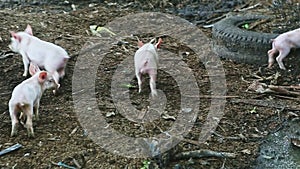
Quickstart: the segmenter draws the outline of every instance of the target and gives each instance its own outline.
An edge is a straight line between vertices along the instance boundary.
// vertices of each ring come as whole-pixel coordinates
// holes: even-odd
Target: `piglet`
[[[139,94],[141,92],[141,88],[142,82],[141,77],[142,79],[142,74],[149,74],[150,78],[150,85],[152,97],[157,95],[156,86],[156,80],[158,65],[159,61],[159,57],[157,53],[157,50],[160,46],[162,42],[162,38],[159,38],[158,42],[154,45],[150,43],[148,43],[144,44],[142,41],[138,40],[138,45],[139,49],[136,52],[134,57],[135,71],[136,77],[138,81],[139,90]]]
[[[29,71],[32,76],[31,78],[25,80],[14,88],[11,98],[8,103],[9,107],[9,111],[11,119],[12,125],[11,136],[16,136],[17,132],[17,125],[19,124],[19,120],[16,114],[21,113],[20,117],[26,115],[26,122],[25,126],[26,126],[29,137],[34,137],[34,130],[33,132],[32,118],[34,113],[37,120],[39,117],[39,110],[40,100],[44,91],[50,88],[57,87],[58,84],[55,81],[53,75],[46,71],[40,71],[38,66],[31,63],[30,66]]]
[[[27,76],[28,68],[29,63],[32,62],[42,68],[43,68],[54,76],[54,79],[57,84],[59,84],[59,78],[62,78],[65,74],[65,67],[69,57],[66,51],[61,47],[51,43],[41,40],[33,35],[31,26],[27,24],[27,28],[23,32],[19,32],[15,33],[16,32],[11,31],[11,44],[8,46],[11,50],[22,55],[23,62],[24,66],[24,71],[23,76]]]
[[[279,65],[280,69],[286,70],[284,69],[286,69],[282,61],[289,53],[292,48],[299,48],[300,46],[300,28],[295,30],[294,30],[284,33],[280,35],[276,38],[271,40],[272,42],[272,49],[268,51],[268,66],[269,68],[273,65],[274,61],[274,55],[278,53],[280,54],[276,57],[276,60]]]

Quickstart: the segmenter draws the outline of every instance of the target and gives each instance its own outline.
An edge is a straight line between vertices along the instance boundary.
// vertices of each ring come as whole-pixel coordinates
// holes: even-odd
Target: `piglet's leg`
[[[59,77],[60,77],[58,72],[57,71],[53,71],[55,72],[51,73],[53,77],[53,79],[55,82],[57,86],[56,87],[53,91],[53,92],[55,95],[57,91],[60,86],[59,81]]]
[[[59,69],[57,71],[59,75],[60,78],[63,78],[65,75],[65,69],[67,62],[69,58],[64,58],[62,62],[63,62],[63,63]]]
[[[29,61],[26,55],[27,54],[22,54],[22,58],[24,67],[24,71],[23,76],[26,77],[28,72],[28,69]]]
[[[156,46],[154,47],[159,48],[162,42],[162,39],[160,37],[158,41],[155,45]]]
[[[65,76],[65,68],[60,68],[58,71],[59,77],[62,78]]]
[[[60,77],[58,72],[56,70],[53,74],[54,79],[56,84],[57,84],[57,90],[60,86],[59,81],[59,77]]]
[[[18,122],[17,113],[17,108],[16,110],[15,105],[10,105],[9,110],[11,119],[12,125],[11,135],[12,137],[17,135],[17,129],[19,121]]]
[[[268,68],[272,68],[271,67],[273,64],[275,60],[274,61],[274,56],[277,52],[278,51],[274,48],[272,48],[272,49],[268,51]]]
[[[142,79],[142,74],[138,71],[136,71],[136,77],[138,82],[139,92],[138,90],[139,94],[141,91],[142,81],[141,77]]]
[[[279,65],[280,69],[286,70],[286,69],[282,61],[283,61],[284,58],[289,54],[290,50],[291,49],[286,48],[284,49],[279,50],[279,55],[276,59],[276,60]]]
[[[35,119],[38,120],[39,120],[39,100],[37,100],[37,102],[35,106],[33,108],[35,116]]]
[[[157,74],[153,73],[148,75],[150,75],[150,85],[152,97],[157,96],[156,85],[156,75]]]
[[[26,124],[27,131],[28,137],[34,137],[33,125],[32,121],[33,115],[33,107],[29,106],[28,106],[23,109],[23,110],[27,117]]]

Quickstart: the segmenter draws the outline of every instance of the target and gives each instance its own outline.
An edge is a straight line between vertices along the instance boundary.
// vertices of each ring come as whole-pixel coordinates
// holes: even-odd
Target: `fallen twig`
[[[252,90],[258,93],[269,93],[280,94],[290,96],[300,96],[300,92],[286,90],[289,89],[299,89],[299,87],[297,86],[282,86],[268,85],[264,83],[260,83],[260,82],[256,80],[257,81],[253,81],[253,83],[249,86],[247,90]]]
[[[289,86],[276,86],[278,87],[288,89],[300,89],[300,86],[299,85],[295,86],[297,85],[291,85]]]
[[[11,94],[11,92],[8,92],[4,93],[0,93],[0,96],[3,96]]]
[[[292,100],[300,102],[300,99],[298,98],[288,96],[280,95],[275,95],[273,96],[277,96],[275,97],[285,99]]]
[[[249,26],[249,30],[251,30],[255,28],[255,27],[259,25],[267,22],[268,21],[270,20],[268,19],[265,19],[252,23],[250,27]]]
[[[207,23],[211,23],[216,22],[226,17],[226,15],[224,14],[220,16],[215,18],[210,19],[204,22]],[[213,26],[213,24],[209,24],[211,25],[205,25],[202,27],[206,28],[209,28]]]
[[[225,158],[221,167],[221,169],[225,169],[225,166],[226,158]]]
[[[75,167],[71,166],[68,165],[63,163],[64,162],[60,162],[56,163],[52,161],[50,161],[51,163],[52,164],[56,166],[57,166],[70,169],[77,169]]]
[[[230,100],[230,102],[235,103],[240,103],[249,104],[257,106],[267,107],[279,109],[285,109],[294,111],[298,111],[300,110],[300,106],[296,105],[288,105],[285,103],[286,104],[279,103],[275,101],[262,100],[252,99],[236,99],[234,98]]]
[[[16,163],[13,167],[12,165],[12,169],[15,169],[17,165]]]
[[[216,99],[220,99],[233,98],[237,98],[240,96],[228,96],[224,95],[226,96],[221,96],[207,95],[201,95],[197,96],[189,95],[184,95],[184,97],[196,98],[197,97],[202,98],[206,98],[211,99],[209,98]]]
[[[197,141],[189,139],[182,138],[178,138],[181,139],[183,141],[194,145],[201,146],[201,142],[200,144],[198,140]]]
[[[10,52],[8,53],[5,52],[2,57],[1,55],[0,58],[0,59],[4,59],[10,56],[13,56],[15,54]]]
[[[81,169],[82,167],[79,163],[74,157],[73,159],[73,163],[75,164],[78,169]]]
[[[291,95],[300,96],[300,93],[298,92],[290,91],[286,89],[286,88],[282,86],[268,85],[267,87],[273,91],[276,91],[274,92],[279,93],[287,95]]]
[[[175,155],[175,159],[183,159],[196,158],[211,157],[228,158],[235,158],[236,156],[236,154],[234,153],[222,152],[218,152],[210,150],[202,149],[204,150],[199,150],[184,152],[179,153]]]
[[[52,161],[49,162],[52,164],[52,165],[60,167],[58,164]]]
[[[277,81],[277,79],[282,75],[278,72],[277,72],[274,74],[270,76],[266,77],[262,77],[257,74],[257,73],[261,72],[260,71],[256,72],[250,75],[256,78],[258,79],[255,81],[263,81],[268,80]]]
[[[261,5],[261,3],[257,3],[257,4],[250,6],[246,8],[242,8],[234,10],[235,11],[240,12],[245,11],[256,8],[257,7]]]
[[[71,136],[76,133],[79,128],[79,126],[76,126],[69,135],[70,136]]]
[[[245,79],[242,75],[241,79],[242,81],[248,84],[252,83],[251,82],[246,80]]]
[[[213,134],[223,139],[230,140],[246,140],[247,138],[241,134],[240,135],[236,137],[230,136],[224,136],[215,132]]]

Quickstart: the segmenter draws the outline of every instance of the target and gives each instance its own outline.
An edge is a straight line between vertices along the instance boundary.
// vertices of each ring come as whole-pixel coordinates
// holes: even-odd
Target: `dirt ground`
[[[290,111],[299,115],[299,111],[286,110],[280,110],[269,105],[265,107],[235,102],[234,99],[259,99],[289,105],[298,105],[300,100],[296,97],[283,97],[272,94],[258,94],[247,90],[249,84],[241,78],[251,82],[256,79],[253,75],[256,71],[261,76],[269,76],[278,71],[283,75],[278,78],[277,85],[297,85],[299,81],[296,75],[300,73],[295,69],[291,71],[281,71],[276,64],[272,70],[266,70],[267,63],[259,65],[250,65],[237,63],[227,60],[222,60],[226,76],[227,96],[224,115],[215,131],[207,142],[203,144],[193,144],[192,140],[197,141],[202,125],[205,121],[210,105],[211,97],[202,97],[199,109],[202,113],[197,116],[196,122],[187,136],[169,152],[169,157],[180,152],[205,149],[220,152],[236,153],[236,158],[224,158],[210,157],[187,159],[176,159],[161,157],[164,162],[160,163],[157,159],[126,158],[109,152],[94,142],[87,136],[87,132],[78,121],[78,116],[74,113],[72,93],[72,75],[79,52],[85,43],[92,35],[89,30],[89,25],[98,25],[102,26],[118,17],[126,16],[127,14],[140,12],[129,6],[121,8],[117,5],[104,3],[91,6],[82,3],[75,11],[70,10],[70,4],[60,5],[47,5],[43,4],[30,6],[19,5],[0,10],[1,30],[0,34],[1,40],[0,47],[2,56],[7,55],[9,56],[0,60],[0,69],[1,73],[0,80],[0,146],[1,150],[18,143],[24,145],[21,149],[0,157],[0,168],[18,168],[22,169],[29,168],[59,168],[55,163],[62,162],[70,166],[86,168],[142,168],[146,160],[163,168],[201,168],[255,168],[255,160],[258,155],[260,145],[267,134],[278,130],[283,122],[289,118]],[[67,65],[65,78],[61,82],[61,87],[56,97],[48,90],[42,97],[40,109],[40,121],[34,121],[35,138],[27,138],[25,127],[20,127],[18,136],[10,138],[11,124],[7,104],[14,87],[25,79],[22,75],[23,71],[23,63],[20,55],[10,52],[8,45],[10,41],[9,30],[22,31],[28,23],[32,26],[34,35],[42,39],[59,45],[66,49],[71,57]],[[126,44],[127,52],[122,46],[116,45],[111,47],[112,52],[107,54],[97,73],[96,90],[99,107],[104,115],[115,112],[113,116],[106,117],[106,121],[117,130],[122,132],[129,136],[149,136],[161,133],[173,124],[173,120],[160,119],[150,123],[136,124],[125,119],[122,115],[118,113],[113,105],[110,90],[111,85],[112,71],[106,71],[116,69],[118,63],[128,56],[133,56],[137,48],[135,39],[124,39],[130,44]],[[163,71],[158,71],[157,88],[162,90],[170,97],[165,110],[167,114],[175,117],[180,99],[175,80]],[[199,93],[204,96],[211,94],[209,78],[204,66],[195,55],[191,54],[182,59],[192,69],[199,87]],[[146,108],[148,104],[149,85],[145,84],[143,93],[137,94],[138,88],[130,88],[130,96],[133,103],[140,109]],[[165,37],[162,49],[176,53],[187,50],[187,47],[169,37]],[[200,29],[210,37],[210,29],[205,29],[199,24]],[[144,35],[139,36],[146,41],[156,35]],[[131,85],[136,86],[137,80],[132,78]],[[261,6],[257,10],[266,9],[266,6]],[[68,9],[65,14],[62,9]]]

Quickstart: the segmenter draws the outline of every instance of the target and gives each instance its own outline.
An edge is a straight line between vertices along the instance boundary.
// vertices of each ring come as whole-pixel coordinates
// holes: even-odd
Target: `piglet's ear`
[[[21,38],[18,34],[13,31],[10,31],[11,36],[19,42],[21,42]]]
[[[41,70],[39,68],[35,63],[34,65],[31,61],[30,63],[29,70],[30,75],[32,76]]]
[[[137,43],[139,48],[143,46],[145,44],[141,41],[140,40],[138,37],[136,37],[138,42],[139,43]]]
[[[162,42],[162,38],[159,38],[159,39],[155,46],[156,48],[160,48],[160,46]]]
[[[39,82],[44,82],[46,80],[47,76],[47,72],[42,71],[44,72],[40,72],[39,77]]]
[[[29,35],[33,35],[32,29],[30,25],[28,24],[24,32],[28,33]]]
[[[143,46],[145,44],[141,41],[138,41],[138,46],[139,48]]]

